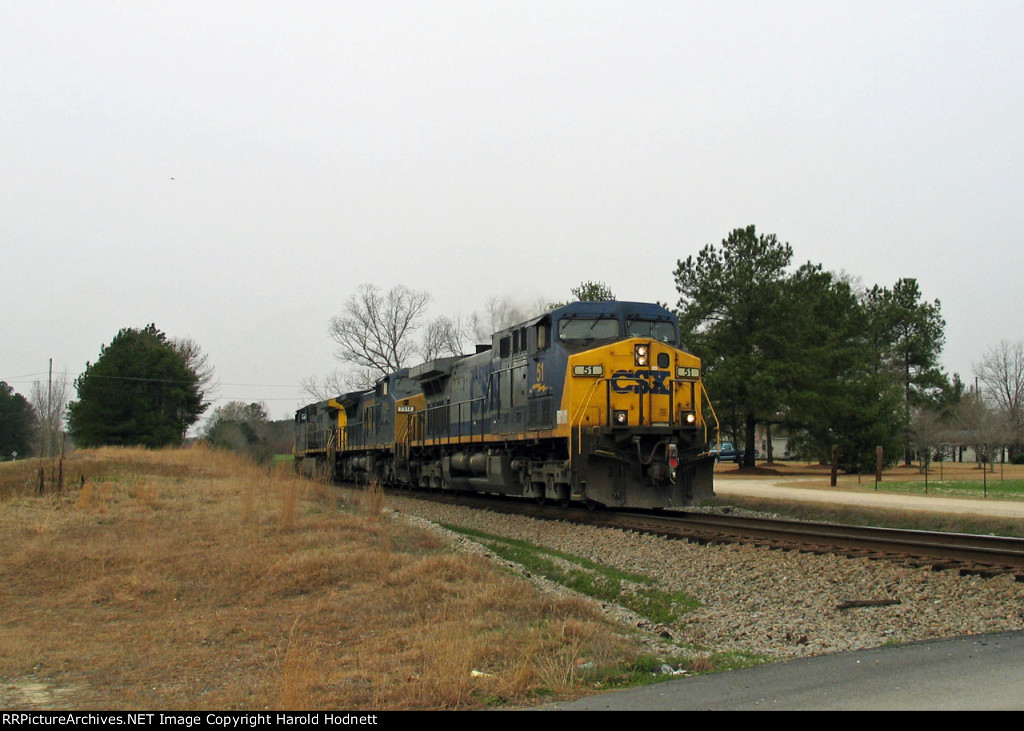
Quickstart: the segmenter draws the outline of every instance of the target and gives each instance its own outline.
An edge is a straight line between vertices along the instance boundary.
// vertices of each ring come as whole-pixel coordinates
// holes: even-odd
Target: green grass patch
[[[592,598],[625,607],[654,623],[669,624],[676,622],[685,614],[699,606],[699,602],[683,592],[670,592],[659,589],[655,580],[641,574],[626,572],[596,563],[585,558],[542,547],[528,542],[504,537],[448,524],[445,528],[470,537],[484,545],[499,556],[522,566],[526,570]]]
[[[680,620],[682,616],[700,606],[696,599],[682,592],[669,592],[658,589],[656,580],[642,574],[619,570],[581,557],[518,540],[450,524],[443,524],[446,529],[466,536],[484,545],[497,555],[522,566],[529,573],[538,575],[600,601],[625,607],[656,624],[671,625]],[[680,654],[668,656],[639,655],[626,665],[612,666],[584,666],[578,669],[579,677],[590,687],[601,690],[618,689],[668,681],[684,675],[694,675],[750,667],[772,661],[768,657],[749,652],[735,651],[714,652],[674,642]]]
[[[729,651],[692,655],[682,655],[663,657],[645,654],[637,657],[625,667],[615,668],[597,668],[586,670],[583,674],[584,678],[592,687],[602,690],[619,689],[653,684],[676,679],[681,676],[701,674],[746,668],[770,662],[771,658],[753,653],[738,651]]]

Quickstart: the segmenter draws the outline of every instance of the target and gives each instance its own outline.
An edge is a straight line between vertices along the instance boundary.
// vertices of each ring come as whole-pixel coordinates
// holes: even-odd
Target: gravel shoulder
[[[1024,585],[1007,576],[984,578],[922,568],[910,568],[883,561],[810,554],[739,545],[700,545],[611,529],[587,527],[396,497],[388,499],[388,507],[420,522],[449,523],[531,542],[653,578],[665,589],[686,592],[699,600],[702,606],[671,626],[651,626],[617,607],[602,606],[611,617],[634,624],[650,636],[652,645],[663,646],[666,634],[676,644],[713,651],[743,651],[776,659],[812,656],[929,639],[1024,629]],[[863,600],[896,602],[888,605],[840,609],[844,603]],[[752,480],[720,480],[722,494],[728,494],[730,485],[745,481],[743,490],[758,489]],[[457,546],[477,545],[463,539],[453,540]]]

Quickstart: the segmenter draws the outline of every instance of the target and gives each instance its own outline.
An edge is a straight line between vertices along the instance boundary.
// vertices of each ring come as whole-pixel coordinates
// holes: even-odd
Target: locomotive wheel
[[[571,500],[571,487],[567,484],[559,483],[554,486],[553,492],[556,497],[557,502],[561,507],[565,508],[569,507]]]

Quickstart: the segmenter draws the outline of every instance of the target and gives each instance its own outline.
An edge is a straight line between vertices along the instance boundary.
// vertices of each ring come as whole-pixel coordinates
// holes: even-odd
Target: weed
[[[277,707],[288,710],[308,709],[312,703],[311,689],[315,684],[318,677],[315,649],[306,632],[299,627],[301,617],[297,617],[290,628],[280,677],[281,687]]]
[[[384,509],[384,494],[382,486],[378,481],[374,480],[369,483],[363,491],[359,503],[359,508],[361,513],[367,516],[375,519],[380,517]]]
[[[297,510],[300,484],[298,480],[293,479],[287,480],[276,480],[269,478],[270,484],[276,488],[281,500],[281,511],[280,518],[282,530],[291,531],[296,530]]]
[[[643,575],[625,572],[579,557],[535,545],[530,543],[451,525],[445,525],[450,530],[470,536],[484,544],[497,555],[522,566],[528,571],[597,600],[618,604],[657,624],[668,624],[678,621],[681,616],[699,606],[699,602],[682,592],[667,592],[658,588],[654,580]]]

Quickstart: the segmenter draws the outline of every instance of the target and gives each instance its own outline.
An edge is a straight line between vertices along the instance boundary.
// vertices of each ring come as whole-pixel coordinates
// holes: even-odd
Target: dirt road
[[[834,504],[870,506],[904,510],[910,510],[962,514],[973,514],[1015,518],[1024,518],[1024,501],[1008,501],[989,498],[952,498],[877,492],[873,490],[873,480],[868,478],[860,485],[846,477],[837,488],[829,487],[829,476],[798,477],[793,475],[765,476],[742,476],[734,472],[715,473],[715,491],[718,496],[742,495]]]

